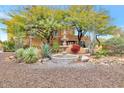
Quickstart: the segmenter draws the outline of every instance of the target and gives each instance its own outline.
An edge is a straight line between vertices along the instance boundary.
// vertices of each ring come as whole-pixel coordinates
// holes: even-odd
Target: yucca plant
[[[43,58],[47,58],[51,59],[51,56],[52,50],[48,44],[45,44],[41,46],[41,54]]]
[[[23,55],[25,50],[23,48],[19,48],[21,49],[16,50],[16,57],[18,61],[18,62],[22,62],[23,60]]]
[[[37,48],[31,47],[29,48],[27,48],[24,52],[23,56],[24,62],[29,63],[33,63],[37,62],[38,58],[39,58],[38,53],[38,52]]]

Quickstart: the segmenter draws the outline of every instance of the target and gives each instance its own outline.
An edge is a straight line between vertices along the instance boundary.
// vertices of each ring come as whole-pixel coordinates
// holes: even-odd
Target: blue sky
[[[124,30],[124,5],[108,5],[100,6],[99,4],[99,7],[101,7],[107,10],[109,15],[112,17],[112,24],[116,25],[123,28]],[[8,5],[10,6],[1,5],[0,8],[0,18],[11,18],[5,14],[14,10],[18,11],[18,10],[22,8],[24,6],[12,6]],[[7,39],[6,33],[5,32],[1,32],[0,35],[0,39],[5,40]],[[68,7],[66,6],[54,6],[58,8],[60,8],[58,7],[64,8]],[[0,23],[0,28],[5,28],[5,26],[1,24]]]

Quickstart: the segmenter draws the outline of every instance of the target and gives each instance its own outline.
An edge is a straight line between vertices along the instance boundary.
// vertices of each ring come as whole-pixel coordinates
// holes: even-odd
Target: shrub
[[[54,43],[53,41],[52,51],[56,53],[57,52],[59,52],[59,44],[56,40]]]
[[[71,49],[72,52],[74,53],[78,53],[80,50],[80,46],[75,44],[74,44]]]
[[[23,58],[24,62],[29,63],[34,63],[38,60],[39,56],[38,57],[38,52],[37,48],[31,47],[29,48],[27,48],[24,52],[23,54]]]
[[[121,37],[114,37],[110,39],[105,42],[104,41],[103,48],[106,49],[107,49],[110,55],[121,54],[123,54],[124,52],[124,39]]]
[[[47,58],[51,59],[50,54],[51,56],[52,51],[51,53],[52,50],[48,44],[43,44],[45,45],[42,45],[41,49],[41,53],[43,58]]]
[[[94,54],[96,58],[100,58],[103,57],[108,56],[108,51],[103,49],[102,49],[98,51]]]
[[[21,48],[17,50],[16,53],[16,57],[18,61],[18,62],[22,62],[23,60],[23,55],[25,50],[22,48]]]
[[[9,41],[4,41],[6,42],[2,42],[2,44],[4,52],[14,52],[15,50],[15,44],[14,43]]]

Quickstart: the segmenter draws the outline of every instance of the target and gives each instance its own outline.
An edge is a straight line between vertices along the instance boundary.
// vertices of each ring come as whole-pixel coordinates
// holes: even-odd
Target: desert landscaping
[[[124,86],[124,41],[123,36],[124,38],[124,33],[123,29],[114,24],[111,24],[113,20],[110,15],[105,12],[101,11],[96,11],[96,6],[85,5],[81,5],[77,6],[71,5],[67,9],[63,9],[52,8],[53,6],[26,6],[22,8],[20,7],[18,11],[11,12],[7,14],[11,18],[0,18],[0,24],[5,25],[7,28],[0,28],[0,31],[4,31],[7,35],[7,40],[0,40],[0,87],[3,88],[123,88]]]
[[[34,64],[26,64],[22,63],[10,62],[5,58],[8,58],[8,56],[11,56],[11,53],[6,53],[4,54],[0,54],[0,67],[1,71],[0,76],[0,85],[1,89],[2,87],[25,88],[37,87],[41,88],[45,87],[50,88],[77,88],[75,87],[83,88],[81,87],[93,88],[91,87],[98,88],[100,87],[105,88],[118,88],[124,87],[124,64],[116,63],[111,64],[107,64],[107,61],[105,64],[101,63],[93,63],[89,62],[83,63],[75,63],[67,65],[63,64],[59,64],[47,62],[48,63],[42,63],[38,62]]]

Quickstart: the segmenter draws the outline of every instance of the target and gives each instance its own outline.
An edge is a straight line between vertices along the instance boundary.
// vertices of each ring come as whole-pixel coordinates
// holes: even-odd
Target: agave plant
[[[48,44],[44,44],[41,48],[41,53],[43,58],[47,58],[51,59],[51,56],[52,50]]]
[[[16,53],[16,57],[18,61],[18,62],[22,62],[23,60],[23,55],[25,50],[22,48],[21,48],[17,50]]]
[[[38,53],[38,52],[37,48],[31,47],[29,48],[24,51],[23,58],[26,63],[33,63],[37,62],[38,58],[39,58]]]

